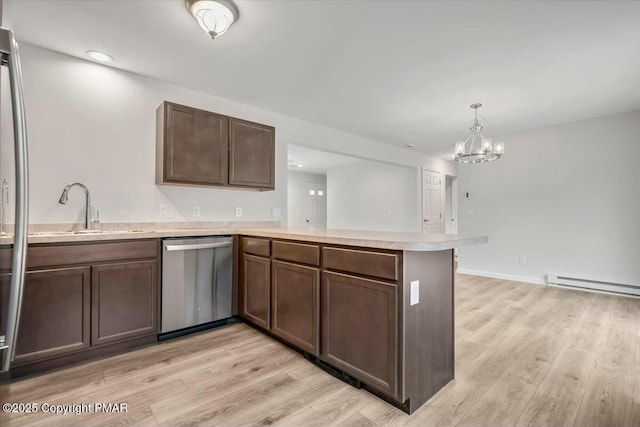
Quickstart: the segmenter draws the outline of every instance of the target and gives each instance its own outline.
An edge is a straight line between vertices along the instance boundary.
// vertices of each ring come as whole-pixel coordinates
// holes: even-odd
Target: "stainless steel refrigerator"
[[[0,114],[12,116],[12,132],[7,129],[0,129],[0,155],[8,158],[0,158],[0,178],[9,184],[7,189],[4,188],[0,213],[4,213],[1,218],[0,231],[9,231],[0,238],[0,351],[1,362],[0,374],[6,375],[14,358],[19,327],[19,319],[25,275],[27,244],[28,206],[28,174],[27,141],[21,70],[18,48],[13,32],[0,27],[0,54],[1,60],[0,89],[10,91],[10,102],[3,102],[0,106]],[[6,191],[11,192],[15,211],[12,220],[7,210]],[[5,228],[7,222],[13,222],[13,231]],[[5,100],[9,98],[0,92],[0,99]],[[12,133],[12,137],[4,138]]]

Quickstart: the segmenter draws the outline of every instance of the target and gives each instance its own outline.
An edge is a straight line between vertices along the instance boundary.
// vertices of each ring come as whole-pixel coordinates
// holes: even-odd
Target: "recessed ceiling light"
[[[103,52],[95,50],[90,50],[86,52],[86,53],[90,58],[96,61],[104,63],[112,62],[113,61],[113,57]]]
[[[299,168],[302,168],[303,166],[303,164],[297,164],[298,169]]]

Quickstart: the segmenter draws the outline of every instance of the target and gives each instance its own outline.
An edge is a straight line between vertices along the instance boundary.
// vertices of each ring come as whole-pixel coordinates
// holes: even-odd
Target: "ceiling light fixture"
[[[225,33],[234,22],[238,20],[239,16],[238,10],[234,3],[229,0],[185,0],[185,4],[187,8],[197,21],[201,28],[213,39]]]
[[[491,138],[486,138],[480,133],[484,127],[478,122],[478,109],[483,105],[480,103],[473,103],[470,107],[475,110],[475,117],[473,125],[469,128],[471,132],[464,142],[456,142],[455,149],[454,160],[461,163],[476,163],[489,162],[501,158],[504,153],[504,142],[493,142]]]
[[[103,52],[102,52],[95,50],[90,50],[86,52],[86,53],[90,58],[96,61],[104,63],[112,62],[115,59],[109,55]]]

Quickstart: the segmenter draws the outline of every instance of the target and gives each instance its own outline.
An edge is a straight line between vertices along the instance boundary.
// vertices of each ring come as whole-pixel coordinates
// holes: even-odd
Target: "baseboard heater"
[[[551,274],[547,274],[547,281],[548,285],[570,288],[594,290],[629,295],[640,296],[640,286],[621,284],[585,279],[575,278]]]

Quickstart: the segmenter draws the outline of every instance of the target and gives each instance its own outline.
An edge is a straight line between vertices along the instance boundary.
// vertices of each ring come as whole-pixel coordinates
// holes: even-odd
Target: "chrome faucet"
[[[70,184],[65,187],[60,197],[59,202],[61,204],[66,204],[68,200],[68,195],[69,191],[73,186],[77,186],[83,189],[85,193],[86,198],[85,199],[86,204],[85,209],[85,230],[92,230],[92,224],[98,222],[98,219],[94,220],[91,219],[90,210],[91,203],[90,193],[87,187],[81,183],[76,182]]]

